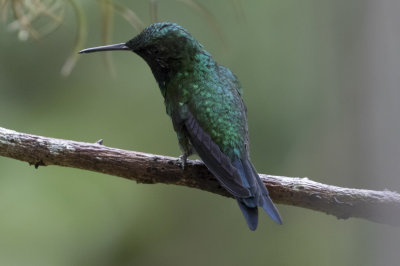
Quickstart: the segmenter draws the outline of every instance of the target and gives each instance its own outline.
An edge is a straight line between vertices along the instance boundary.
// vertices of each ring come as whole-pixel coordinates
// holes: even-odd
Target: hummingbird
[[[197,153],[208,169],[225,189],[236,199],[250,229],[255,230],[258,224],[258,206],[262,207],[269,216],[279,224],[283,224],[277,209],[270,198],[267,190],[250,160],[247,115],[247,110],[242,98],[242,88],[236,76],[227,68],[218,64],[196,39],[184,28],[174,23],[167,22],[153,23],[135,37],[125,43],[114,44],[84,49],[78,53],[87,53],[107,51],[131,51],[143,58],[149,66],[157,82],[164,99],[166,111],[172,120],[173,127],[176,132],[179,145],[184,154],[180,158],[184,169],[188,156]]]

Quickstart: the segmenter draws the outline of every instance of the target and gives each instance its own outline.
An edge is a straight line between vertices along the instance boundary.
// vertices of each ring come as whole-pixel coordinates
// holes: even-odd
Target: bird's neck
[[[182,74],[188,75],[192,75],[196,69],[200,69],[206,67],[210,65],[214,66],[214,61],[209,53],[203,50],[203,51],[191,55],[187,55],[176,60],[171,59],[167,61],[155,60],[148,61],[146,60],[150,67],[162,93],[165,98],[166,93],[169,83],[174,79]]]

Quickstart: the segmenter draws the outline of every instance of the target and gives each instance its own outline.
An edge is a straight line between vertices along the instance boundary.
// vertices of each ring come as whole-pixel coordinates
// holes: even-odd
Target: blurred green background
[[[360,188],[400,190],[399,171],[400,141],[400,90],[400,34],[399,1],[327,0],[201,1],[216,17],[227,43],[227,48],[204,16],[178,1],[159,1],[159,20],[177,22],[189,30],[220,63],[230,68],[239,78],[243,86],[248,112],[252,160],[259,172],[279,175],[307,177],[328,184]],[[338,220],[334,217],[304,209],[278,205],[285,224],[278,227],[262,212],[257,232],[249,232],[236,201],[206,192],[170,185],[145,185],[114,177],[80,170],[57,167],[40,167],[37,171],[26,163],[0,157],[0,265],[331,265],[399,265],[400,229],[358,219]],[[15,33],[8,32],[6,24],[0,24],[0,126],[33,134],[81,141],[94,142],[102,138],[106,146],[173,156],[180,154],[171,122],[165,113],[162,97],[149,68],[142,59],[135,55],[116,52],[112,54],[117,76],[112,77],[103,63],[101,54],[83,55],[70,76],[66,78],[60,75],[61,66],[72,50],[76,31],[76,23],[73,12],[68,8],[63,26],[50,35],[37,41],[20,42]],[[96,1],[85,1],[84,7],[89,25],[86,47],[101,45],[100,11]],[[117,43],[126,41],[138,33],[124,20],[116,14],[113,41]],[[150,22],[149,1],[119,1],[135,11],[148,26]]]

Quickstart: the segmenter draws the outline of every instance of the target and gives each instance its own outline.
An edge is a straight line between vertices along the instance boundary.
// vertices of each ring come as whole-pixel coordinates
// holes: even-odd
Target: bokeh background
[[[351,0],[257,1],[199,1],[214,14],[225,38],[225,45],[204,15],[178,1],[168,0],[158,2],[159,20],[177,22],[189,30],[221,64],[229,67],[239,78],[243,86],[248,112],[252,160],[259,172],[279,175],[307,177],[328,184],[359,188],[400,190],[400,105],[400,52],[400,1]],[[26,163],[0,157],[0,265],[310,265],[400,265],[400,229],[359,219],[338,220],[334,217],[301,208],[278,205],[284,221],[284,226],[277,226],[262,212],[258,230],[250,232],[235,201],[206,192],[170,185],[146,185],[110,176],[79,170],[52,166],[35,169]],[[7,31],[7,23],[0,23],[0,126],[33,134],[81,141],[94,142],[102,138],[107,146],[177,157],[180,153],[171,123],[165,112],[162,97],[149,68],[138,56],[121,52],[112,54],[117,76],[110,75],[101,54],[83,55],[69,77],[60,76],[61,66],[72,51],[76,32],[76,20],[70,7],[61,28],[41,40],[18,41],[17,34]],[[100,11],[97,1],[86,1],[83,5],[88,21],[87,47],[101,45]],[[113,40],[117,43],[126,41],[138,33],[124,19],[115,15]],[[121,1],[141,17],[146,25],[150,23],[149,1]]]

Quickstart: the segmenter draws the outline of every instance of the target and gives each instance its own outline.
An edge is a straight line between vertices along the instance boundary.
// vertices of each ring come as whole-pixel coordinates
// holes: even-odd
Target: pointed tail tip
[[[258,225],[258,209],[256,206],[255,208],[249,207],[243,202],[239,199],[237,199],[237,201],[242,212],[245,218],[247,224],[250,230],[255,231]]]
[[[263,200],[263,205],[262,207],[264,210],[271,218],[273,220],[280,225],[284,224],[283,223],[280,215],[279,212],[275,206],[272,201],[269,197],[264,197]]]
[[[272,217],[274,218],[271,217],[277,224],[282,225],[283,225],[282,219],[281,219],[280,215],[277,217]]]
[[[255,231],[257,229],[257,225],[253,226],[249,224],[248,225],[248,226],[251,231]]]
[[[267,214],[271,217],[271,219],[277,223],[277,224],[282,225],[283,225],[283,223],[281,217],[279,213],[275,207],[275,205],[273,209],[268,209],[270,208],[266,209],[263,205],[263,208]]]
[[[268,209],[268,210],[264,208],[265,211],[270,217],[273,221],[280,225],[283,225],[283,223],[279,213],[276,209],[274,210],[272,210]]]

